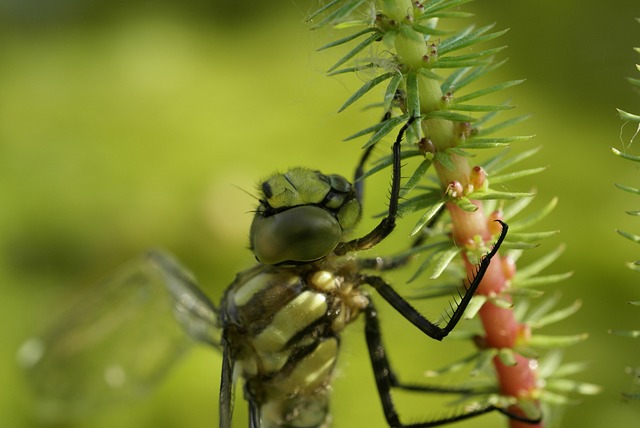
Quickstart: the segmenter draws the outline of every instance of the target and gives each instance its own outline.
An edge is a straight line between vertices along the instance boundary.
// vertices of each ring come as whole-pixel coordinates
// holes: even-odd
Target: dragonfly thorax
[[[341,331],[358,316],[368,303],[367,297],[349,277],[350,268],[348,259],[331,256],[319,262],[289,267],[260,265],[240,274],[226,292],[220,308],[225,339],[238,374],[246,380],[245,392],[258,408],[263,427],[323,427],[329,420],[328,395],[334,367],[338,356]],[[342,271],[345,275],[334,273]]]

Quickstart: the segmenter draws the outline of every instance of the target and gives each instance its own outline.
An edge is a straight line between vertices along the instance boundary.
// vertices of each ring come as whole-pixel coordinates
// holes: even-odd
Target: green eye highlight
[[[342,234],[342,228],[335,216],[323,209],[316,206],[298,206],[282,212],[266,217],[258,213],[254,218],[251,228],[251,243],[255,256],[261,264],[274,265],[286,262],[311,262],[324,257],[330,253],[340,241]]]

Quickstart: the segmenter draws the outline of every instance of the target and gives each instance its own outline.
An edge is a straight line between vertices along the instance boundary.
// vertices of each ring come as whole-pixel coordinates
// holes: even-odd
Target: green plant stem
[[[484,336],[479,342],[481,347],[499,349],[514,348],[527,330],[525,326],[518,323],[511,309],[496,305],[489,300],[480,308],[479,315],[484,331]],[[507,365],[498,357],[494,357],[493,364],[497,375],[500,391],[505,395],[521,400],[534,401],[537,388],[536,362],[516,354],[516,365]],[[453,200],[446,205],[452,219],[453,229],[453,238],[457,244],[473,251],[478,236],[485,242],[490,240],[495,227],[491,218],[485,214],[480,201],[471,201],[478,208],[472,212],[462,210]],[[398,62],[410,70],[417,72],[423,67],[429,56],[429,48],[422,35],[414,31],[410,25],[404,25],[393,40],[398,57]],[[439,118],[422,120],[421,129],[424,137],[431,141],[436,151],[444,152],[455,147],[464,137],[458,131],[463,124]],[[471,182],[471,166],[467,158],[448,151],[453,168],[444,165],[435,158],[434,164],[443,192],[453,183],[460,183],[465,190]],[[477,292],[490,298],[497,297],[505,301],[510,301],[503,293],[509,286],[509,280],[513,274],[513,270],[505,269],[499,254],[493,260]],[[408,112],[412,115],[420,114],[423,118],[432,112],[443,109],[444,101],[439,82],[418,72],[417,79],[420,107],[420,112]],[[383,13],[400,25],[412,23],[412,4],[410,0],[380,0],[379,4]],[[476,266],[464,255],[466,270],[469,277],[475,275]],[[542,423],[536,425],[526,424],[510,419],[510,427],[543,427]],[[514,406],[510,411],[517,412],[520,410]]]

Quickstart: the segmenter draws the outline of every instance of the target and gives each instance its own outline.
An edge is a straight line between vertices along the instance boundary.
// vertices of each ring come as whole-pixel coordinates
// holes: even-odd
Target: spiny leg
[[[391,388],[420,392],[459,393],[463,394],[484,392],[465,388],[444,388],[402,383],[398,380],[389,363],[382,341],[377,315],[373,304],[369,303],[365,311],[367,344],[373,368],[376,378],[376,382],[387,422],[393,427],[414,428],[422,428],[438,426],[484,414],[495,410],[513,419],[532,424],[538,423],[539,419],[534,420],[525,418],[498,407],[490,405],[455,416],[426,422],[405,425],[401,424],[391,397]],[[414,308],[380,277],[374,276],[363,276],[361,280],[371,285],[402,315],[413,324],[430,337],[441,341],[457,325],[490,264],[492,257],[496,255],[499,248],[506,236],[508,229],[508,225],[500,221],[502,228],[501,234],[490,252],[483,257],[476,274],[457,307],[444,327],[440,327],[427,319]]]
[[[372,152],[376,144],[371,144],[364,152],[361,157],[355,172],[353,182],[356,189],[356,193],[359,201],[362,205],[363,197],[364,183],[362,179],[364,172],[364,166]],[[381,126],[392,117],[392,110],[394,106],[406,113],[406,93],[400,89],[396,89],[390,109],[385,112],[380,122]]]
[[[443,328],[428,320],[381,278],[377,276],[363,275],[361,281],[370,285],[375,288],[378,293],[405,318],[430,337],[437,340],[441,340],[449,334],[455,327],[462,317],[465,310],[482,280],[488,268],[492,258],[496,255],[499,248],[506,236],[508,229],[508,225],[500,220],[496,220],[502,224],[502,230],[499,237],[490,252],[483,257],[479,265],[478,270],[447,323]]]
[[[414,257],[416,253],[410,253],[392,257],[382,257],[358,259],[357,261],[359,269],[373,269],[379,271],[384,271],[396,269],[404,266],[410,262]],[[428,239],[429,235],[428,231],[433,228],[440,218],[444,211],[444,204],[423,228],[422,232],[418,236],[413,242],[410,249],[414,249],[420,246]]]
[[[369,249],[376,245],[384,239],[393,231],[397,214],[400,195],[401,183],[401,142],[405,132],[410,125],[418,118],[416,117],[410,117],[408,121],[402,126],[393,145],[393,154],[392,183],[390,192],[388,214],[373,230],[364,236],[338,245],[334,251],[338,255],[343,255],[352,251]],[[369,156],[365,151],[365,156]],[[365,161],[361,161],[361,166]]]
[[[382,342],[381,332],[375,308],[371,301],[365,309],[365,331],[367,346],[378,391],[387,423],[393,428],[423,428],[440,426],[485,414],[495,410],[511,418],[522,422],[534,424],[539,423],[540,419],[532,420],[511,413],[494,405],[490,405],[466,411],[458,415],[441,418],[435,420],[409,424],[401,423],[391,395],[391,388],[397,388],[416,392],[437,393],[483,393],[481,391],[464,388],[444,388],[424,385],[406,384],[399,382],[388,361],[385,348]]]

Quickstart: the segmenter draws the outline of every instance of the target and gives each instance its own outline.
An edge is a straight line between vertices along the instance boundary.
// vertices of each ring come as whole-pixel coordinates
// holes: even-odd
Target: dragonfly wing
[[[230,354],[229,347],[225,346],[223,348],[223,354],[219,402],[219,428],[231,428],[234,401],[234,380],[233,378],[234,364]]]
[[[215,307],[208,298],[200,289],[192,274],[180,265],[178,261],[170,255],[158,250],[154,250],[147,253],[147,258],[157,271],[163,278],[163,282],[172,299],[174,316],[186,333],[196,340],[216,347],[220,347],[220,330],[217,325],[217,313]]]
[[[144,257],[124,266],[104,282],[88,289],[75,304],[46,326],[42,333],[27,340],[19,350],[18,357],[37,396],[41,417],[52,419],[76,417],[109,403],[141,396],[158,382],[192,344],[193,338],[211,344],[216,344],[215,326],[216,320],[214,307],[197,287],[193,277],[170,256],[158,251],[153,251]]]

